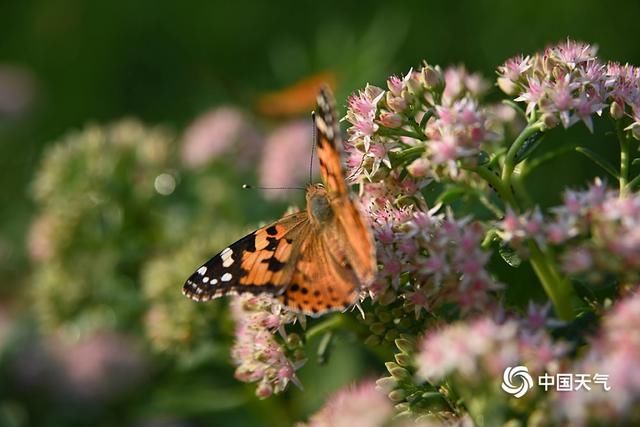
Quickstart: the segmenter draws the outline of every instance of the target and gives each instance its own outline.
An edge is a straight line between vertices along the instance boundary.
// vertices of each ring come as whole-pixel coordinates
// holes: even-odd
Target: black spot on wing
[[[277,227],[274,224],[266,229],[267,234],[270,236],[276,236],[278,233]]]
[[[272,257],[267,260],[265,260],[261,261],[268,264],[268,270],[272,272],[277,272],[283,269],[286,265],[286,264],[278,260],[274,257]]]
[[[276,238],[274,237],[268,237],[267,239],[268,245],[264,248],[269,251],[274,251],[277,249],[279,242],[280,241]]]

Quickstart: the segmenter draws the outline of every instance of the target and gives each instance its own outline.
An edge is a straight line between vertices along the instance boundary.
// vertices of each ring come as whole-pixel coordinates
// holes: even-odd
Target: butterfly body
[[[229,294],[249,292],[272,294],[291,310],[314,316],[336,310],[343,310],[356,302],[361,287],[371,283],[377,269],[373,239],[364,219],[349,195],[342,170],[337,144],[340,139],[332,96],[325,88],[318,97],[318,114],[315,119],[318,136],[318,154],[323,184],[310,184],[306,191],[306,209],[284,217],[246,236],[222,251],[199,268],[184,284],[183,293],[194,300],[203,301]]]

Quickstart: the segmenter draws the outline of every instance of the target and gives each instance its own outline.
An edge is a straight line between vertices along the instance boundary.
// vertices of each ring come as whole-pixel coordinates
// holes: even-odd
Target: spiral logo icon
[[[531,376],[528,372],[528,368],[524,366],[517,366],[513,367],[507,367],[503,374],[503,381],[501,386],[504,391],[518,398],[520,398],[526,394],[529,389],[533,387],[533,380]]]

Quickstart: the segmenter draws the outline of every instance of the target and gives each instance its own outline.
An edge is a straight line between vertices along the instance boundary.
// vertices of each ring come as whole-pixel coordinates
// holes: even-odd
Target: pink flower
[[[231,151],[241,155],[233,156],[242,160],[244,166],[250,165],[256,159],[258,154],[257,145],[260,137],[243,112],[234,107],[219,107],[203,114],[194,120],[185,131],[182,149],[182,159],[186,166],[193,168],[197,168],[205,166],[213,160]]]
[[[555,397],[555,403],[559,414],[568,418],[571,423],[577,425],[608,423],[628,424],[637,419],[637,409],[640,399],[640,294],[636,293],[631,295],[619,302],[604,316],[601,330],[587,354],[571,368],[571,372],[607,375],[606,382],[610,390],[605,390],[602,384],[589,384],[591,388],[588,392],[581,390],[573,392],[558,393]]]
[[[69,343],[62,338],[55,344],[54,354],[65,376],[65,380],[73,393],[81,397],[104,398],[119,393],[129,388],[141,380],[145,374],[146,369],[145,362],[141,349],[127,336],[106,332],[82,338],[79,342]]]
[[[297,427],[352,427],[356,426],[381,427],[387,424],[393,412],[392,402],[384,394],[377,390],[374,381],[368,381],[355,386],[349,387],[339,391],[329,398],[323,408],[313,415],[306,424],[300,423]]]
[[[556,343],[542,330],[532,333],[525,320],[513,317],[503,321],[497,321],[488,317],[481,317],[469,322],[457,322],[427,333],[420,345],[416,360],[418,367],[418,375],[425,380],[437,383],[452,376],[468,385],[472,385],[485,374],[492,378],[500,378],[506,367],[524,363],[532,372],[541,373],[553,367],[561,356],[567,352],[563,343]]]
[[[232,313],[236,322],[236,339],[231,351],[234,363],[237,367],[235,375],[238,380],[245,382],[257,382],[256,395],[262,399],[284,391],[290,382],[302,387],[294,372],[305,363],[303,359],[292,360],[285,347],[280,344],[273,333],[279,332],[282,337],[286,336],[285,326],[296,321],[298,317],[294,314],[283,310],[279,303],[267,296],[256,296],[248,294],[237,296],[232,302]]]
[[[266,187],[299,187],[309,183],[309,164],[311,159],[312,137],[312,129],[310,120],[300,120],[284,124],[273,130],[266,139],[259,167],[259,177],[260,185]],[[265,197],[272,199],[285,199],[291,196],[290,191],[284,190],[265,190],[263,193]]]

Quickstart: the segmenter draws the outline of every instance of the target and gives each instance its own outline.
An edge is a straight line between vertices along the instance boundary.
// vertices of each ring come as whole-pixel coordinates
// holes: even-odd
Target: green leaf
[[[526,138],[523,144],[517,152],[515,156],[515,160],[514,164],[517,164],[529,157],[538,147],[543,140],[544,134],[542,131],[538,131]]]
[[[466,195],[467,191],[466,187],[458,185],[452,185],[448,185],[446,189],[439,195],[436,201],[436,205],[438,203],[449,204],[455,200],[462,197]]]
[[[587,157],[615,178],[619,180],[619,174],[611,164],[603,157],[597,153],[585,147],[579,146],[574,149],[578,152],[586,156]]]
[[[318,365],[323,365],[327,363],[328,359],[329,359],[330,353],[331,344],[333,340],[333,331],[327,331],[322,337],[318,347],[317,354]]]
[[[499,249],[499,253],[503,260],[510,266],[515,268],[519,267],[522,261],[521,259],[515,250],[506,244],[502,244]]]

